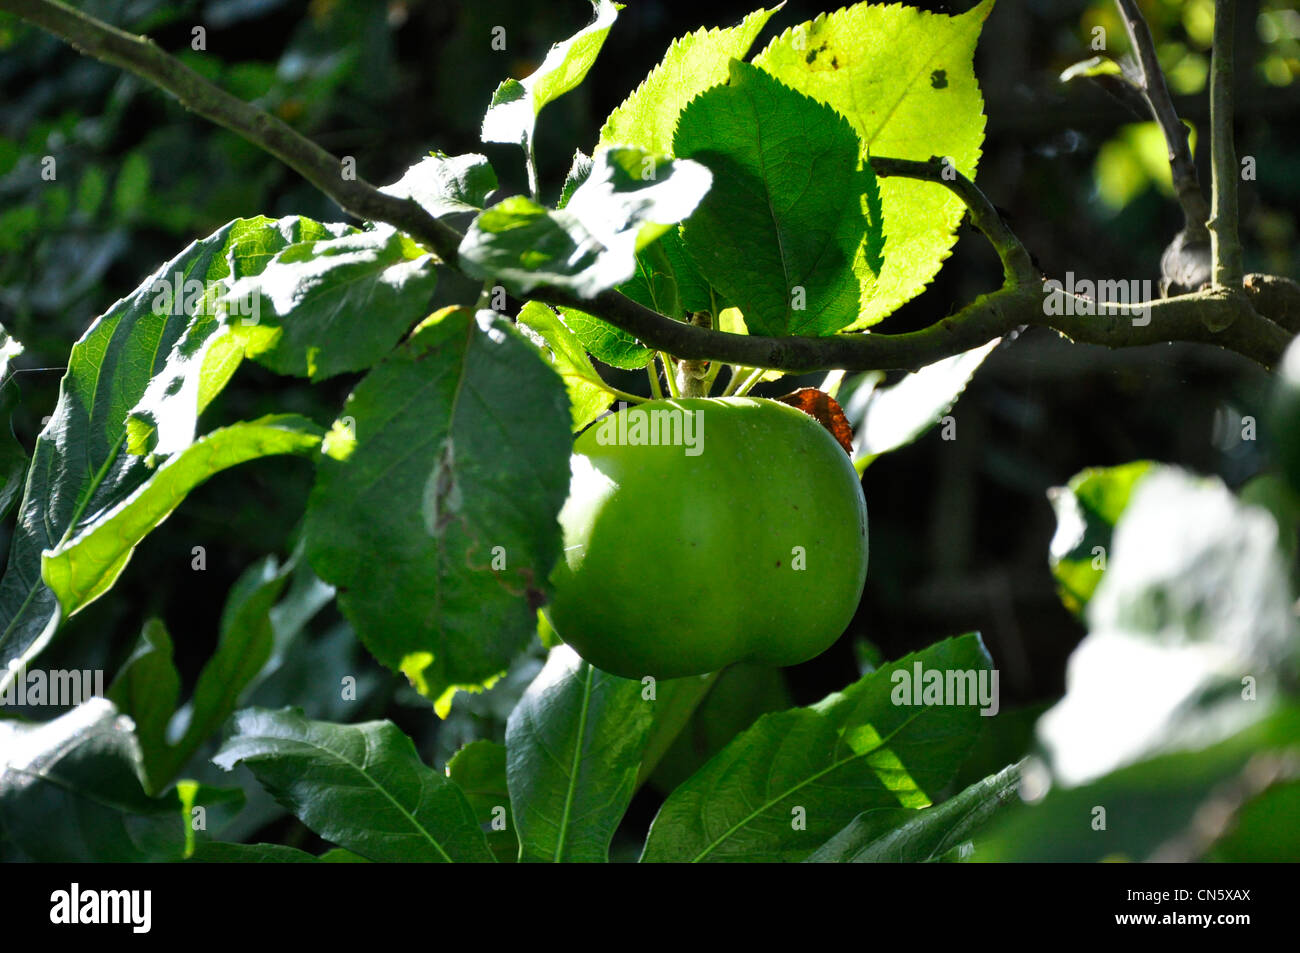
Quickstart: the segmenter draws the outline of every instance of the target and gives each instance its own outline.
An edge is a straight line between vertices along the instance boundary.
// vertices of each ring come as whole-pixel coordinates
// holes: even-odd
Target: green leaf
[[[845,414],[854,430],[854,459],[860,470],[876,457],[911,443],[948,413],[984,360],[1001,340],[995,339],[981,347],[938,361],[908,375],[888,389],[859,385],[844,405]]]
[[[859,3],[789,29],[771,42],[753,61],[782,82],[833,107],[853,125],[871,155],[922,160],[938,155],[950,158],[955,169],[973,180],[986,126],[982,98],[973,70],[973,52],[994,0],[985,0],[959,17],[930,13],[900,4]],[[885,240],[884,264],[854,329],[872,325],[921,292],[937,273],[953,247],[965,206],[948,189],[933,183],[890,177],[879,183]]]
[[[1057,780],[1067,784],[1082,784],[1138,759],[1168,751],[1204,747],[1264,718],[1282,704],[1286,669],[1298,643],[1293,599],[1277,546],[1278,528],[1271,514],[1239,502],[1220,481],[1197,478],[1173,468],[1160,468],[1141,479],[1116,527],[1108,568],[1087,608],[1090,633],[1070,656],[1065,697],[1039,720],[1037,733]]]
[[[401,347],[362,380],[345,405],[344,416],[328,439],[308,508],[304,532],[308,558],[321,579],[339,588],[338,603],[371,653],[384,664],[407,675],[445,716],[455,686],[479,686],[502,671],[536,631],[536,611],[561,545],[556,517],[569,489],[570,416],[562,381],[499,314],[452,308],[430,317]]]
[[[493,858],[466,798],[454,782],[422,763],[411,740],[390,722],[369,722],[357,725],[340,725],[308,720],[294,710],[246,709],[236,714],[235,731],[212,760],[226,771],[242,763],[281,804],[321,837],[375,862],[489,862]]]
[[[1134,764],[1080,787],[1054,787],[1042,796],[1041,781],[1035,801],[1011,809],[975,841],[974,860],[996,862],[1185,861],[1199,859],[1196,841],[1204,837],[1195,821],[1203,808],[1210,807],[1209,816],[1220,820],[1230,802],[1215,803],[1216,797],[1250,776],[1249,764],[1261,767],[1270,753],[1297,755],[1296,739],[1300,737],[1300,711],[1287,707],[1217,744],[1198,750],[1165,754]],[[1293,818],[1269,833],[1275,843]]]
[[[622,6],[607,0],[592,0],[595,16],[592,23],[568,39],[553,45],[540,66],[523,81],[507,79],[496,91],[482,124],[482,139],[486,142],[516,143],[527,147],[533,138],[536,118],[544,106],[580,85],[594,62]]]
[[[964,788],[1000,771],[1005,766],[1022,760],[1033,753],[1036,747],[1035,728],[1037,720],[1052,704],[1053,700],[1014,707],[1003,706],[995,716],[984,719],[986,726],[972,748],[953,782],[955,788]]]
[[[243,792],[188,783],[158,798],[147,796],[141,784],[139,747],[129,719],[119,714],[109,701],[97,697],[50,721],[34,725],[0,720],[0,830],[30,859],[44,863],[177,861],[192,853],[198,835],[191,823],[194,808],[204,809],[207,829],[216,829],[243,805]]]
[[[428,314],[437,278],[433,258],[392,227],[378,226],[375,230],[298,243],[282,250],[257,276],[243,279],[232,286],[226,299],[240,302],[248,320],[261,327],[262,337],[248,348],[248,356],[278,373],[305,376],[317,381],[342,373],[364,370],[380,361],[415,323]]]
[[[981,700],[946,695],[918,705],[914,695],[935,676],[956,681],[959,673],[971,673],[976,683],[990,677],[990,661],[978,635],[973,634],[939,643],[883,667],[814,706],[765,715],[669,796],[651,826],[642,861],[800,861],[865,810],[927,807],[953,777],[980,730]],[[996,686],[993,682],[991,704],[996,704]]]
[[[1103,577],[1110,551],[1114,528],[1139,483],[1158,467],[1150,461],[1137,461],[1113,467],[1087,469],[1075,475],[1065,487],[1054,487],[1047,492],[1056,515],[1057,529],[1051,543],[1049,560],[1062,603],[1080,617]]]
[[[642,683],[609,675],[584,662],[567,645],[552,650],[544,668],[510,716],[506,734],[508,783],[524,861],[575,862],[607,862],[611,839],[633,796],[640,761],[653,718],[654,705],[642,699]]]
[[[1009,806],[1017,803],[1021,774],[1020,765],[1011,765],[997,774],[981,780],[939,805],[918,811],[896,808],[860,814],[808,858],[809,862],[836,863],[911,863],[937,861],[958,848]]]
[[[118,578],[137,544],[172,512],[192,489],[224,469],[261,457],[280,454],[310,454],[319,449],[324,432],[316,423],[296,415],[279,415],[238,423],[209,433],[160,465],[151,477],[113,507],[82,522],[76,532],[42,555],[42,574],[46,584],[58,596],[64,615],[70,616],[107,591]]]
[[[190,860],[196,863],[317,863],[320,858],[299,849],[283,845],[266,843],[248,844],[217,842],[208,842],[198,846]]]
[[[215,303],[233,279],[256,273],[276,252],[307,234],[323,233],[325,227],[305,219],[255,219],[232,221],[207,238],[191,245],[98,319],[72,349],[55,410],[36,445],[5,575],[0,584],[0,689],[10,679],[7,662],[30,660],[54,635],[60,621],[57,596],[42,580],[41,554],[78,534],[85,523],[114,508],[155,475],[159,457],[182,451],[193,442],[198,415],[227,383],[257,329],[233,324],[227,311]]]
[[[790,708],[792,701],[781,669],[753,662],[736,663],[722,671],[697,707],[693,705],[689,719],[677,735],[649,779],[657,789],[669,793],[692,775],[739,734],[749,728],[761,715]],[[659,683],[660,701],[671,688],[689,691],[689,685],[700,680],[687,678]],[[661,728],[657,720],[656,733]]]
[[[156,793],[174,776],[162,764],[172,751],[167,740],[168,727],[180,699],[181,681],[173,660],[173,646],[165,625],[158,619],[149,619],[144,625],[136,645],[119,670],[106,695],[121,712],[132,720],[140,749],[140,774],[145,790]]]
[[[592,365],[586,351],[575,335],[550,308],[539,302],[532,301],[525,304],[517,318],[517,326],[533,340],[564,381],[568,393],[572,416],[572,430],[577,432],[604,413],[613,402],[615,396]]]
[[[669,273],[673,280],[678,301],[678,308],[682,314],[705,311],[715,316],[731,303],[719,289],[713,288],[701,274],[693,259],[686,249],[680,227],[664,235],[656,244],[669,268]]]
[[[495,173],[485,156],[478,154],[451,156],[435,151],[409,168],[398,181],[379,190],[392,195],[413,199],[431,215],[438,218],[459,213],[474,213],[484,208],[488,195],[499,186]]]
[[[865,287],[859,276],[870,277],[880,270],[881,218],[868,214],[869,198],[878,188],[853,127],[831,108],[796,92],[755,67],[733,60],[729,83],[704,92],[681,112],[674,138],[674,154],[700,161],[713,173],[713,187],[681,230],[686,251],[704,278],[740,308],[751,331],[765,335],[829,334],[857,320]]]
[[[470,742],[459,750],[447,764],[447,776],[462,790],[498,862],[513,862],[518,859],[519,841],[514,829],[506,772],[507,755],[505,746],[497,742],[481,739]]]
[[[357,854],[342,848],[334,848],[323,853],[319,856],[318,860],[323,863],[371,863],[367,859]]]
[[[613,367],[628,370],[638,370],[644,367],[653,359],[655,352],[641,344],[634,336],[594,316],[573,308],[561,308],[560,312],[566,325],[571,329],[591,356]]]
[[[274,638],[271,612],[294,567],[292,560],[282,568],[269,556],[248,569],[231,589],[222,616],[217,648],[199,674],[192,700],[184,714],[180,738],[173,744],[166,739],[179,696],[180,680],[173,662],[171,639],[160,620],[147,621],[137,646],[110,686],[108,697],[135,721],[142,754],[142,774],[147,792],[161,791],[186,765],[205,740],[215,733],[235,709],[240,699],[270,659]]]
[[[557,209],[563,209],[571,198],[574,191],[590,176],[593,166],[592,158],[585,154],[580,149],[575,151],[570,170],[566,176],[559,199],[556,205]]]
[[[633,278],[619,287],[620,293],[657,312],[680,320],[684,317],[680,302],[673,268],[664,250],[670,239],[679,241],[676,232],[670,232],[636,255],[636,268]]]
[[[655,154],[672,155],[673,135],[680,113],[690,101],[706,90],[727,80],[730,60],[744,58],[755,40],[777,8],[755,10],[736,26],[724,29],[701,29],[673,41],[663,59],[628,98],[609,115],[600,133],[598,149],[611,146],[635,146]]]
[[[589,176],[574,192],[563,210],[549,210],[523,196],[511,196],[476,217],[460,246],[460,259],[466,273],[477,279],[498,281],[515,296],[526,297],[539,286],[562,288],[588,298],[631,279],[635,272],[635,254],[691,213],[709,188],[710,172],[698,163],[655,156],[633,148],[617,148],[598,153]]]

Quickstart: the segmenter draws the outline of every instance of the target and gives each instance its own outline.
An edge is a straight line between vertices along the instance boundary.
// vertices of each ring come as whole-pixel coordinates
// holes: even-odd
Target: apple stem
[[[677,369],[677,390],[681,397],[705,397],[708,393],[707,377],[708,379],[709,364],[708,360],[680,360]],[[712,316],[706,311],[691,313],[690,324],[708,330],[712,330]]]

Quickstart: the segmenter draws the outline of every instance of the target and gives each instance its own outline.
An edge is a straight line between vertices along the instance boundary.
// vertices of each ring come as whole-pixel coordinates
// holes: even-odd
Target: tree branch
[[[1241,288],[1243,279],[1243,252],[1238,233],[1238,183],[1239,171],[1233,138],[1235,14],[1235,0],[1216,0],[1210,82],[1212,173],[1212,208],[1208,228],[1210,233],[1213,283],[1218,287]]]
[[[1008,227],[984,194],[968,179],[940,157],[933,157],[926,162],[884,157],[871,157],[869,163],[878,176],[898,176],[933,182],[948,188],[964,202],[970,214],[972,223],[980,230],[994,247],[1003,265],[1007,286],[1029,286],[1038,283],[1039,276],[1030,256],[1019,239]]]
[[[1136,0],[1115,0],[1123,20],[1141,72],[1140,90],[1163,133],[1167,145],[1173,185],[1184,214],[1185,228],[1190,239],[1204,238],[1209,211],[1199,181],[1189,142],[1188,129],[1178,117],[1156,54],[1154,42],[1148,26],[1138,7]]]
[[[984,296],[921,331],[896,334],[843,334],[824,337],[762,337],[721,332],[668,318],[610,289],[588,300],[557,289],[542,288],[531,297],[553,305],[575,308],[601,318],[637,337],[643,344],[685,360],[711,361],[796,372],[823,370],[915,369],[973,348],[1028,325],[1050,327],[1075,340],[1116,348],[1183,340],[1208,343],[1237,352],[1269,368],[1278,361],[1290,337],[1282,327],[1255,312],[1249,303],[1284,302],[1290,315],[1294,289],[1264,288],[1252,297],[1210,291],[1110,308],[1107,314],[1091,314],[1098,306],[1085,299],[1044,290],[1027,253],[974,183],[935,160],[919,162],[881,157],[870,160],[879,175],[905,175],[943,185],[964,199],[974,223],[996,247],[1008,279],[1005,287]],[[456,266],[461,235],[412,201],[385,194],[362,179],[343,179],[339,160],[275,118],[219,89],[145,39],[120,31],[55,0],[0,0],[0,10],[10,11],[71,43],[82,52],[126,69],[175,96],[187,108],[231,130],[285,162],[351,214],[399,228],[434,251],[445,263]]]

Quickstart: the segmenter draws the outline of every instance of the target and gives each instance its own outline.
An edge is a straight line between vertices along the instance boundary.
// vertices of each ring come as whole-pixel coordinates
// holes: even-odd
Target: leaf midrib
[[[781,801],[842,766],[855,760],[875,753],[881,750],[905,728],[924,713],[924,708],[908,717],[873,747],[836,761],[765,802],[738,821],[716,838],[697,854],[690,862],[695,863],[700,861],[741,828]]]

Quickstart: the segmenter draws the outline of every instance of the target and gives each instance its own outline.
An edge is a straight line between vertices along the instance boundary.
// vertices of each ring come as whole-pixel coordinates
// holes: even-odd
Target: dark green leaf
[[[939,860],[963,844],[1009,805],[1018,803],[1017,793],[1021,778],[1020,765],[1011,765],[997,774],[981,780],[939,805],[918,811],[896,808],[862,813],[809,857],[809,862],[842,863],[913,863]]]
[[[759,663],[738,663],[722,671],[660,762],[651,779],[653,785],[668,794],[693,774],[744,730],[748,729],[761,715],[789,708],[792,702],[781,670]],[[661,702],[666,691],[679,683],[691,684],[695,679],[679,679],[659,685]]]
[[[479,739],[471,742],[460,749],[447,764],[447,775],[460,787],[485,833],[490,847],[499,862],[513,862],[518,859],[519,841],[514,828],[506,772],[506,747],[493,741]]]
[[[942,642],[887,665],[814,706],[765,715],[670,795],[653,822],[642,861],[801,861],[863,811],[927,807],[954,775],[980,730],[982,699],[958,699],[943,691],[939,704],[913,704],[912,683],[920,669],[917,692],[934,677],[955,682],[968,672],[962,691],[972,679],[991,691],[991,706],[997,703],[996,684],[990,678],[990,662],[978,634]]]
[[[40,724],[0,723],[0,829],[31,859],[44,862],[133,862],[181,860],[195,848],[197,808],[201,808],[207,830],[217,827],[221,818],[234,813],[243,803],[242,791],[216,789],[188,783],[158,798],[148,797],[141,785],[139,748],[130,723],[106,699],[94,698],[54,720]]]
[[[702,162],[713,174],[713,187],[681,230],[685,248],[704,278],[741,309],[750,331],[760,334],[829,334],[858,320],[864,289],[879,271],[883,242],[880,217],[869,215],[863,198],[878,188],[852,125],[831,108],[796,92],[753,66],[733,60],[729,84],[707,91],[682,110],[674,138],[674,154]]]
[[[389,722],[342,725],[309,721],[293,710],[246,709],[236,714],[235,731],[212,760],[226,771],[242,763],[277,800],[320,836],[373,861],[477,862],[493,859],[466,798],[454,782],[421,762],[410,739]]]
[[[127,499],[156,473],[159,460],[192,444],[198,415],[226,384],[259,329],[238,324],[217,301],[233,279],[256,274],[276,252],[306,235],[323,233],[325,227],[299,218],[232,221],[207,238],[192,244],[97,320],[72,349],[55,410],[37,443],[5,575],[0,584],[0,673],[9,661],[30,659],[52,638],[60,621],[57,596],[41,579],[41,554],[72,538],[90,521]]]
[[[681,320],[683,315],[673,270],[664,250],[671,238],[681,242],[673,230],[636,255],[636,270],[632,279],[619,287],[619,292],[656,312]]]
[[[607,862],[611,839],[634,793],[638,769],[654,713],[654,704],[644,699],[642,683],[609,675],[584,662],[564,645],[551,651],[546,665],[510,716],[506,734],[507,770],[510,794],[524,861],[575,862]]]
[[[984,135],[983,99],[974,70],[974,53],[982,28],[993,7],[993,0],[985,0],[958,16],[932,13],[907,4],[857,3],[786,30],[754,58],[754,64],[783,83],[826,104],[850,122],[869,154],[925,161],[932,156],[944,157],[962,174],[974,180]],[[950,254],[965,207],[959,198],[940,184],[890,176],[880,181],[876,208],[884,225],[885,253],[881,271],[866,284],[865,304],[852,329],[873,325],[924,290]]]
[[[137,647],[118,674],[107,694],[136,723],[142,751],[142,772],[148,791],[160,791],[179,773],[205,740],[215,733],[234,710],[245,690],[265,667],[271,655],[273,640],[271,611],[293,568],[292,562],[280,568],[270,556],[247,570],[231,589],[223,612],[217,649],[200,672],[192,700],[186,711],[181,738],[172,745],[165,737],[179,697],[179,677],[173,664],[171,641],[160,620],[147,622]]]
[[[404,672],[445,713],[455,687],[480,685],[503,670],[536,631],[536,608],[561,545],[556,516],[568,492],[571,420],[562,381],[508,323],[495,313],[448,309],[428,319],[406,343],[358,384],[328,440],[306,516],[305,537],[310,563],[323,580],[339,588],[339,604],[370,651],[385,665]]]

